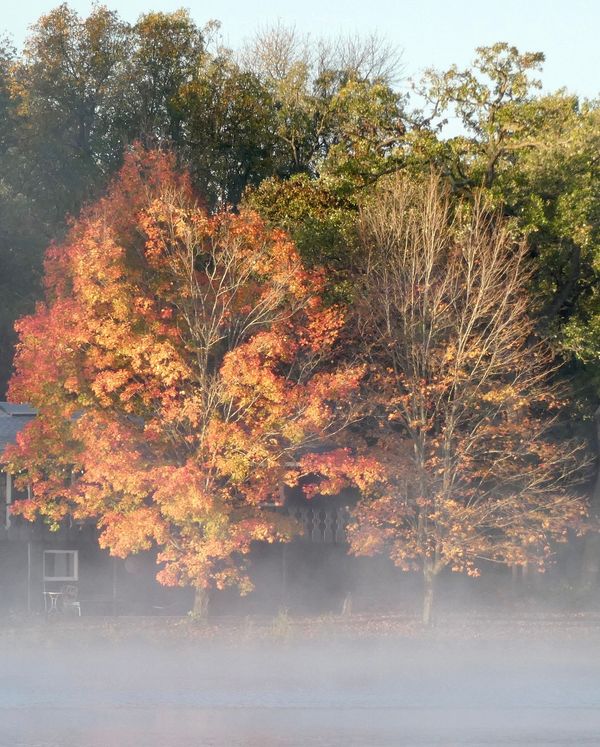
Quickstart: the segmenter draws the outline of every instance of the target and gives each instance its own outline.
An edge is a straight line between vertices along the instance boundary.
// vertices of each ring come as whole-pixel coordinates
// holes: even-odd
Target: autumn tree
[[[359,310],[360,337],[370,364],[371,418],[364,436],[384,471],[364,493],[357,507],[350,542],[356,554],[386,553],[402,570],[420,569],[425,581],[423,622],[431,622],[435,578],[445,568],[478,576],[483,561],[521,565],[531,563],[542,569],[552,554],[552,542],[566,539],[568,528],[580,526],[586,503],[572,491],[584,461],[580,445],[558,426],[561,403],[551,383],[552,357],[543,343],[536,341],[528,309],[527,287],[531,270],[526,261],[526,246],[514,242],[507,224],[490,214],[482,197],[471,203],[452,204],[449,191],[436,175],[419,182],[399,175],[382,185],[362,215],[362,236],[366,257]]]
[[[0,306],[0,390],[4,392],[11,364],[14,319],[31,310],[40,293],[41,257],[49,241],[64,235],[68,215],[76,215],[83,203],[98,198],[122,163],[123,151],[137,139],[149,147],[168,146],[191,171],[193,183],[211,210],[218,205],[238,206],[244,191],[273,176],[286,180],[293,173],[316,175],[318,163],[329,149],[335,152],[329,182],[350,191],[370,180],[390,153],[396,152],[392,141],[398,133],[399,101],[390,85],[395,55],[376,36],[314,44],[285,53],[286,31],[267,32],[255,43],[252,61],[218,45],[218,22],[198,25],[187,11],[146,12],[132,25],[101,4],[84,16],[63,2],[34,22],[21,53],[4,40],[0,42],[0,208],[2,215],[0,259],[6,275],[13,273]],[[346,237],[331,231],[334,222],[326,218],[313,234],[309,225],[299,236],[302,249],[313,241],[318,247],[309,254],[326,262],[325,242],[332,236],[336,253]],[[277,213],[285,214],[284,196]],[[326,73],[317,87],[318,70]],[[333,101],[341,87],[346,93]],[[360,154],[360,164],[354,160],[353,152]],[[265,206],[257,200],[254,210]]]
[[[197,610],[202,611],[207,589],[238,585],[243,592],[251,588],[243,563],[252,542],[288,538],[293,527],[269,506],[281,502],[280,485],[293,463],[339,431],[350,416],[349,403],[363,370],[335,364],[337,338],[343,322],[340,310],[321,304],[322,273],[305,270],[294,246],[284,232],[267,229],[254,213],[208,215],[196,202],[187,176],[176,173],[171,156],[137,149],[130,154],[107,196],[83,212],[64,242],[49,249],[46,260],[46,301],[18,324],[20,339],[10,394],[13,400],[31,402],[40,412],[7,455],[14,472],[25,472],[33,487],[33,496],[15,509],[28,518],[41,516],[56,527],[66,516],[97,521],[101,545],[119,557],[157,546],[160,582],[193,586],[197,589]]]

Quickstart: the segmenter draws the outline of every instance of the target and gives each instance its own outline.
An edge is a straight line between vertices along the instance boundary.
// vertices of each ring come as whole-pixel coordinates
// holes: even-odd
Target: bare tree
[[[325,73],[338,71],[365,81],[380,81],[391,85],[399,80],[401,73],[401,54],[397,47],[379,33],[357,34],[329,38],[323,37],[312,39],[309,34],[303,34],[293,26],[284,25],[281,21],[261,28],[241,51],[241,64],[262,78],[272,82],[283,82],[296,66],[303,66],[309,73],[309,78],[316,79]]]
[[[371,81],[379,81],[392,85],[398,82],[402,74],[401,51],[382,35],[377,32],[372,32],[367,34],[358,34],[343,36],[328,40],[324,39],[319,41],[317,46],[318,52],[319,70],[334,69],[345,71],[351,74],[360,80]]]
[[[360,313],[361,338],[372,367],[372,410],[376,424],[369,435],[386,474],[358,505],[351,540],[355,553],[387,552],[400,568],[422,570],[425,582],[423,622],[431,622],[435,578],[446,567],[478,576],[481,561],[517,564],[535,563],[542,570],[552,551],[551,540],[565,540],[568,528],[579,526],[585,511],[585,502],[571,491],[585,461],[580,444],[562,434],[559,427],[560,399],[550,381],[554,367],[548,347],[534,340],[526,289],[530,277],[524,245],[514,243],[508,225],[489,213],[481,197],[470,203],[451,204],[449,193],[435,174],[423,183],[398,175],[384,183],[362,215],[362,236],[368,260],[363,279]]]
[[[247,43],[241,52],[241,62],[245,67],[264,79],[275,82],[281,82],[289,75],[293,66],[300,64],[310,67],[311,61],[311,53],[309,35],[299,33],[294,26],[288,26],[279,21],[275,24],[264,26],[257,31],[252,40]]]

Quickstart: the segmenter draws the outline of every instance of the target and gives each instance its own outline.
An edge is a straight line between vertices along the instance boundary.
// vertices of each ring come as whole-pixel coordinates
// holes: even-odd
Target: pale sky
[[[223,40],[228,46],[237,47],[258,28],[280,20],[314,36],[332,36],[337,34],[378,31],[403,51],[404,72],[407,77],[416,76],[427,66],[443,69],[455,62],[461,67],[470,64],[476,46],[506,41],[525,51],[542,51],[547,55],[542,79],[545,91],[551,91],[563,87],[581,96],[592,98],[600,96],[600,0],[296,0],[255,0],[184,1],[178,0],[107,0],[106,5],[118,11],[125,20],[134,21],[140,13],[150,10],[170,11],[182,6],[187,7],[200,25],[211,19],[221,20]],[[18,46],[23,42],[30,24],[58,3],[47,0],[13,1],[4,6],[0,19],[0,26],[11,35]],[[70,6],[87,15],[92,4],[89,0],[71,0]]]

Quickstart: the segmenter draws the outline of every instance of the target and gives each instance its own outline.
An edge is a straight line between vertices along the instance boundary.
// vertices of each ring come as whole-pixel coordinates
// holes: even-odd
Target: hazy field
[[[0,675],[0,745],[34,747],[178,747],[247,745],[251,747],[307,746],[454,745],[597,744],[600,731],[600,651],[597,618],[529,617],[508,623],[481,619],[464,626],[450,619],[442,629],[423,633],[401,618],[361,619],[350,624],[341,620],[248,622],[198,629],[186,623],[124,620],[116,624],[72,624],[4,631]]]

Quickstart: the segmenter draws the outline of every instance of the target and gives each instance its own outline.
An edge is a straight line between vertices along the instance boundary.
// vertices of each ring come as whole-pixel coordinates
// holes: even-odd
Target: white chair
[[[74,585],[66,585],[61,588],[62,596],[62,607],[65,612],[69,609],[76,609],[79,617],[81,616],[81,607],[80,602],[78,599],[78,588]]]

